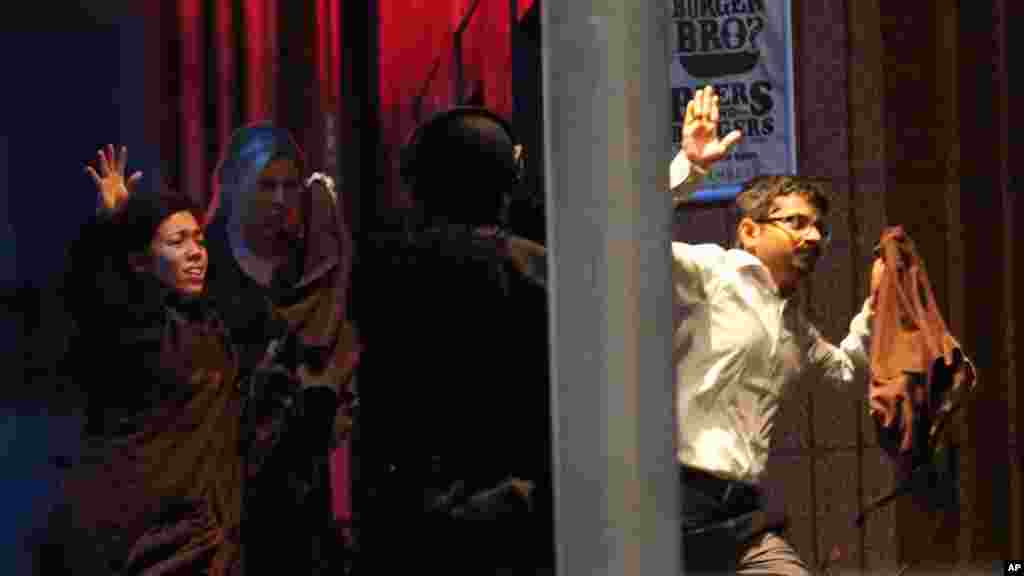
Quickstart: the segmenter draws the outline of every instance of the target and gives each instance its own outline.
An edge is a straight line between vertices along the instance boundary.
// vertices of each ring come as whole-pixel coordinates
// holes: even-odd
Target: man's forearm
[[[706,175],[706,171],[694,164],[690,163],[685,154],[681,150],[670,163],[670,190],[673,200],[673,209],[687,201],[694,193]]]
[[[831,349],[824,356],[826,376],[836,385],[842,387],[848,387],[852,384],[866,381],[870,365],[870,347],[873,319],[873,313],[870,307],[870,301],[866,301],[861,309],[850,322],[849,331],[847,335],[837,347],[826,347]],[[859,390],[848,388],[859,394]]]

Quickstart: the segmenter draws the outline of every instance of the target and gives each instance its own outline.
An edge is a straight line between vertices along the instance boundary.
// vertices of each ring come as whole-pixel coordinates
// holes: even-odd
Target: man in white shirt
[[[710,244],[672,243],[675,320],[673,355],[676,368],[677,451],[683,490],[684,564],[688,573],[809,574],[808,568],[777,530],[762,522],[760,489],[781,397],[802,378],[847,385],[866,382],[872,308],[870,297],[851,322],[849,335],[837,346],[827,343],[801,313],[792,295],[814,268],[829,240],[828,199],[815,181],[797,176],[758,176],[745,184],[735,200],[740,216],[733,250]],[[700,89],[688,106],[683,131],[683,147],[671,165],[671,186],[675,204],[685,201],[714,162],[722,158],[742,136],[737,132],[718,138],[718,99],[711,88]],[[872,294],[883,271],[877,262],[872,274]]]
[[[732,250],[713,244],[672,243],[674,328],[673,358],[676,369],[676,449],[681,471],[685,570],[687,574],[808,575],[808,568],[763,513],[761,487],[781,397],[801,380],[824,381],[840,386],[867,385],[872,306],[884,268],[878,259],[873,266],[869,298],[850,324],[850,333],[837,347],[827,342],[802,314],[792,298],[800,284],[810,275],[829,240],[828,199],[816,180],[795,176],[763,175],[746,182],[736,199],[740,217]],[[698,91],[687,107],[681,149],[670,166],[670,185],[675,206],[685,202],[715,162],[725,157],[742,136],[738,131],[718,137],[718,98],[710,87]],[[517,245],[509,241],[508,256],[531,270],[545,270],[543,247]]]

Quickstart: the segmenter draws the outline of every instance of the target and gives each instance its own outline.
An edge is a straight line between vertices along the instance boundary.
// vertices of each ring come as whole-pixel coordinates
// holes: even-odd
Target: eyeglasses
[[[811,228],[816,228],[821,238],[820,243],[827,246],[831,238],[831,229],[826,222],[819,220],[814,220],[809,216],[805,214],[793,214],[791,215],[757,219],[757,222],[776,224],[781,223],[785,225],[785,228],[795,233],[799,238],[805,238],[810,232]]]

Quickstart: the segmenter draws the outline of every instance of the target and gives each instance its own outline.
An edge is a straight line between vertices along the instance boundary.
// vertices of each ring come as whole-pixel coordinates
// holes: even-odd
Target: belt
[[[680,476],[682,485],[717,501],[728,509],[753,510],[760,508],[761,500],[760,490],[751,484],[721,478],[702,470],[688,466],[682,465],[680,469]]]
[[[719,511],[693,525],[683,527],[684,535],[692,549],[712,546],[714,542],[722,539],[739,544],[767,531],[786,531],[786,518],[771,518],[761,508],[761,491],[756,487],[747,483],[723,479],[701,470],[687,466],[680,466],[681,480],[684,490],[697,492],[704,497],[717,501],[721,507]]]

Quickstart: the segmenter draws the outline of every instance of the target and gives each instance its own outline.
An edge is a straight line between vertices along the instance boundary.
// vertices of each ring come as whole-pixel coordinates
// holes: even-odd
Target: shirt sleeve
[[[673,266],[673,287],[677,303],[685,305],[705,300],[707,295],[706,285],[710,282],[714,263],[720,259],[724,252],[720,246],[709,244],[693,245],[676,242],[672,244]],[[705,171],[690,162],[683,151],[679,151],[671,162],[670,169],[670,190],[675,208],[684,203],[693,195],[705,175]]]
[[[849,333],[838,346],[829,343],[812,327],[812,343],[810,351],[811,362],[820,369],[826,381],[837,387],[844,387],[857,382],[866,382],[870,364],[870,345],[874,314],[867,299],[859,313],[855,315],[850,324]]]
[[[690,163],[684,152],[679,151],[670,164],[670,190],[673,201],[673,209],[684,203],[693,195],[707,173],[698,166]]]
[[[725,254],[725,249],[715,244],[690,244],[679,242],[672,242],[673,267],[672,272],[672,280],[675,299],[677,304],[688,305],[706,301],[709,292],[708,287],[712,282],[717,265]]]

